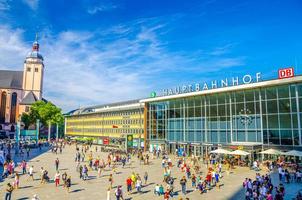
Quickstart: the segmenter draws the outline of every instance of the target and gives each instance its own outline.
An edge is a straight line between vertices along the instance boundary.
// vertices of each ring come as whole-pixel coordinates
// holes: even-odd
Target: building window
[[[25,108],[25,112],[29,112],[29,106],[26,106]]]
[[[35,72],[38,72],[38,68],[35,68]]]
[[[2,92],[1,97],[0,116],[0,123],[4,123],[5,121],[6,105],[6,100],[7,96],[6,92]]]
[[[30,72],[31,70],[31,68],[29,66],[27,69],[27,72]]]
[[[16,121],[16,112],[17,98],[17,94],[15,91],[12,95],[11,100],[11,104],[10,117],[10,121],[11,123],[15,123]]]

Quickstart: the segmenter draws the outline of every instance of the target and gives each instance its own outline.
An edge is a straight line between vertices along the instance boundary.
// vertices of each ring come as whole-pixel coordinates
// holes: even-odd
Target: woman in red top
[[[132,182],[131,177],[128,177],[126,181],[127,186],[127,190],[128,194],[130,194],[132,189]]]

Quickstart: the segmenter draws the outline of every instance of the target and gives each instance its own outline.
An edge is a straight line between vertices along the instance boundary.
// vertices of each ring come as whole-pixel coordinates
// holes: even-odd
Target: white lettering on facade
[[[203,90],[208,90],[208,86],[207,83],[204,83]]]
[[[184,85],[183,87],[182,85],[182,92],[185,93],[187,89],[188,88]]]
[[[239,78],[237,76],[236,78],[232,78],[232,85],[235,86],[235,85],[239,85]]]
[[[192,92],[198,92],[204,90],[215,89],[220,87],[237,86],[240,84],[249,84],[253,82],[260,82],[261,80],[261,74],[262,73],[258,72],[254,76],[248,75],[250,74],[245,75],[241,78],[237,77],[227,78],[220,80],[220,82],[214,80],[209,83],[211,85],[208,85],[207,81],[202,84],[198,83],[180,86],[176,87],[172,89],[163,89],[162,92],[163,96],[177,94]]]
[[[243,83],[246,84],[247,84],[251,83],[252,79],[251,75],[245,75],[243,78]]]
[[[225,80],[221,80],[221,87],[227,87],[228,85],[228,80],[226,78]]]
[[[198,83],[196,84],[195,85],[195,90],[196,92],[200,91],[200,84]]]
[[[260,82],[258,81],[261,80],[261,73],[259,72],[257,73],[256,74],[256,82]]]
[[[212,89],[217,88],[217,81],[212,81]]]

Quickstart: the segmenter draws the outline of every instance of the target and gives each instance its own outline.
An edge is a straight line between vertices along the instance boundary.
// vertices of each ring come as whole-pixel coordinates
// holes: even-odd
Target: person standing
[[[181,189],[183,194],[185,195],[186,193],[186,184],[187,180],[186,179],[184,175],[180,181]]]
[[[26,173],[26,169],[27,165],[26,167],[26,162],[24,159],[21,164],[22,174],[25,174]]]
[[[148,177],[148,173],[146,172],[145,171],[144,176],[145,184],[147,184]]]
[[[59,159],[57,158],[56,157],[55,164],[56,171],[58,171],[59,167]]]
[[[14,190],[13,186],[9,183],[7,185],[5,197],[5,200],[11,200],[12,191]]]
[[[29,169],[29,176],[27,180],[30,179],[32,179],[34,182],[33,174],[33,170],[34,170],[32,165]]]

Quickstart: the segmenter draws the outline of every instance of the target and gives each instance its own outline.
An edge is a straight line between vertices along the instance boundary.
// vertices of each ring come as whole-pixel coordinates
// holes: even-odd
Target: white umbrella
[[[284,153],[278,150],[272,149],[268,149],[259,153],[262,154],[267,154],[280,155]]]
[[[210,151],[210,153],[219,154],[229,154],[230,152],[230,151],[223,149],[215,149],[217,150]]]
[[[295,156],[302,157],[302,152],[301,151],[291,150],[291,151],[284,153],[284,155],[293,156]]]
[[[246,156],[250,154],[251,153],[244,151],[240,150],[236,150],[229,153],[229,154],[233,155],[237,155]]]

